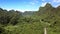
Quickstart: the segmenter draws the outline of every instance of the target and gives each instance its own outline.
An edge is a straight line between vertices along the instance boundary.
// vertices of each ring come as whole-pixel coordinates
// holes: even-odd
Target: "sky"
[[[0,0],[0,8],[1,8],[9,10],[14,9],[14,10],[18,10],[22,12],[27,11],[37,11],[38,10],[40,6],[45,6],[47,2],[48,4],[49,2],[52,6],[56,7],[60,5],[60,0]]]

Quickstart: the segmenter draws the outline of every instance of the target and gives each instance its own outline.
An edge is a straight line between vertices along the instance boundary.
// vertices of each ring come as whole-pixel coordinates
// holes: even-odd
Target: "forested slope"
[[[8,11],[4,9],[0,8],[0,34],[44,34],[44,27],[48,28],[47,29],[47,34],[60,34],[60,6],[56,7],[56,8],[51,5],[52,4],[47,3],[44,7],[39,7],[39,10],[34,12],[30,11],[29,13],[28,11],[23,13],[19,11],[11,10]]]

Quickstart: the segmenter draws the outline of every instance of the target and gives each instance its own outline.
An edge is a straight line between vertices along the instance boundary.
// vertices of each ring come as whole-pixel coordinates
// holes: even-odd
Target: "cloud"
[[[53,0],[53,2],[59,3],[60,1],[60,0]]]
[[[30,5],[34,5],[36,3],[34,2],[30,2]]]
[[[25,5],[28,7],[33,7],[40,2],[37,0],[33,0],[31,1],[27,4]]]
[[[41,5],[43,8],[45,6],[47,2],[43,2]]]
[[[41,0],[44,1],[46,0]]]
[[[54,5],[54,7],[56,7],[60,6],[60,0],[52,0],[54,1],[50,0],[53,2],[50,3]]]
[[[34,5],[38,3],[40,1],[36,0],[31,0],[33,1],[29,2],[30,5]]]
[[[56,5],[54,6],[56,7],[60,6],[60,4],[58,4]]]
[[[41,6],[45,6],[47,4],[45,3],[50,3],[51,4],[55,7],[59,6],[60,4],[60,0],[47,0],[49,1],[45,0],[41,0],[43,1],[41,5]]]

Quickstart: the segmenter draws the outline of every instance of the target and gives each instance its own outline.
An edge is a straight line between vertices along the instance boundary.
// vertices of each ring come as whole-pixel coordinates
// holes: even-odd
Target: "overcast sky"
[[[14,9],[14,10],[18,10],[23,12],[24,11],[37,11],[38,10],[40,6],[45,6],[46,3],[50,3],[52,6],[56,7],[60,5],[60,0],[0,0],[0,8],[1,8],[9,10]]]

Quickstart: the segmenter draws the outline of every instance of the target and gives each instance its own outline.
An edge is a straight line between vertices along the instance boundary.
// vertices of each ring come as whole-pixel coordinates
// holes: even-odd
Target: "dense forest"
[[[23,12],[16,10],[17,11],[13,10],[10,10],[8,11],[5,9],[0,8],[0,34],[44,34],[44,28],[48,29],[47,30],[47,34],[60,34],[60,6],[56,7],[54,7],[50,4],[48,3],[43,7],[39,7],[39,10],[37,11],[27,11]]]

